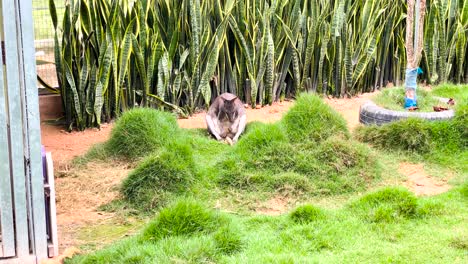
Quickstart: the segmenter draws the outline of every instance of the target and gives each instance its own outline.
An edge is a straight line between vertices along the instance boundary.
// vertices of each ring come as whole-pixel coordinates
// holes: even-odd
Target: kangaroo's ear
[[[230,102],[234,102],[238,97],[236,95],[233,99],[229,100]]]

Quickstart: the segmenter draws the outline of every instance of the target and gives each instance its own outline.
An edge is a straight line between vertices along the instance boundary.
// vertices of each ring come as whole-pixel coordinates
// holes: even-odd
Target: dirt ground
[[[104,124],[100,130],[92,129],[81,132],[67,132],[58,127],[43,123],[41,127],[42,137],[42,143],[48,151],[52,152],[55,166],[57,211],[60,251],[82,244],[77,236],[79,230],[84,227],[96,225],[101,222],[112,218],[113,214],[97,211],[98,207],[111,201],[118,195],[117,187],[121,181],[131,169],[124,164],[102,164],[90,163],[86,165],[86,169],[74,170],[70,165],[73,158],[84,154],[93,145],[107,140],[113,124]],[[418,195],[427,195],[440,193],[448,190],[449,186],[445,183],[436,182],[425,173],[422,165],[405,163],[400,165],[400,172],[408,177],[406,185]],[[374,94],[364,94],[350,99],[325,99],[325,101],[344,116],[350,129],[354,129],[359,123],[359,107]],[[247,109],[248,121],[254,121],[271,122],[278,121],[294,102],[286,101],[259,109]],[[280,197],[277,197],[261,205],[257,212],[264,214],[275,215],[284,212],[287,207],[288,201]],[[179,125],[184,128],[205,128],[204,113],[199,113],[187,119],[178,120]]]

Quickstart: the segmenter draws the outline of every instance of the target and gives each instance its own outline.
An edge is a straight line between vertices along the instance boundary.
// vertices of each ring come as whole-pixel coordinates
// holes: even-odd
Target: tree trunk
[[[407,22],[406,35],[407,67],[405,79],[406,98],[405,99],[405,107],[410,109],[417,106],[416,101],[416,84],[418,71],[417,68],[422,57],[424,29],[424,21],[426,5],[426,0],[416,0],[418,4],[415,5],[415,0],[408,0],[407,2],[408,6],[406,24]]]

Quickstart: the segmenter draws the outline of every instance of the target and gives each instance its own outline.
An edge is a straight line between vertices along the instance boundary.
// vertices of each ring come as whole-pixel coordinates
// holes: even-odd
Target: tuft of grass
[[[108,159],[110,155],[109,154],[107,150],[106,145],[105,143],[99,143],[94,145],[89,149],[85,155],[76,157],[72,162],[76,165],[83,165],[93,160],[99,160],[104,161]]]
[[[226,254],[230,255],[231,254],[236,253],[242,250],[244,246],[240,232],[238,230],[234,230],[232,226],[225,226],[220,228],[217,232],[215,232],[213,236],[215,243],[216,247],[221,254]]]
[[[299,142],[310,141],[319,142],[324,140],[333,135],[343,135],[348,137],[349,133],[346,122],[342,116],[325,103],[322,99],[315,95],[309,94],[301,94],[298,97],[294,105],[289,110],[283,118],[282,122],[286,130],[288,136],[292,142]]]
[[[415,216],[417,208],[417,199],[414,194],[407,190],[407,189],[395,187],[387,187],[368,194],[362,197],[350,205],[350,207],[367,220],[371,222],[391,222],[403,218],[410,218]]]
[[[161,210],[156,219],[149,224],[143,232],[141,236],[141,241],[148,242],[155,242],[163,238],[174,236],[191,236],[197,234],[206,234],[211,233],[220,227],[223,219],[213,211],[208,209],[199,203],[189,200],[181,200],[172,206]]]
[[[150,210],[164,204],[168,192],[180,192],[184,191],[191,186],[195,178],[193,151],[189,144],[175,143],[161,151],[153,154],[144,159],[141,163],[123,182],[121,189],[124,199],[128,201],[134,206],[142,210]]]
[[[117,121],[111,133],[110,139],[106,144],[106,149],[107,153],[113,156],[122,157],[131,160],[135,160],[155,151],[173,141],[177,138],[177,135],[180,131],[174,115],[169,113],[147,108],[135,108],[124,113]]]
[[[392,88],[388,88],[384,89],[379,93],[371,99],[378,105],[387,109],[399,111],[405,111],[404,107],[405,89],[401,87],[396,87]],[[441,102],[429,92],[422,89],[417,89],[417,98],[418,106],[420,109],[419,111],[429,112],[433,112],[433,106],[441,105]]]
[[[418,206],[417,208],[416,215],[423,218],[442,215],[445,211],[445,207],[443,203],[442,202],[431,199],[428,199],[424,200],[419,200]]]
[[[293,210],[290,215],[291,220],[296,223],[303,224],[312,223],[310,222],[318,221],[322,220],[326,218],[326,215],[324,211],[320,208],[316,207],[312,205],[302,205]]]

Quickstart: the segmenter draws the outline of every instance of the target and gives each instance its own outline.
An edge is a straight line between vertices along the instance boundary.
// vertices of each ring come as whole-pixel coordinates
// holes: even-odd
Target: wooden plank
[[[23,90],[25,98],[24,106],[25,120],[25,127],[27,131],[25,138],[28,146],[26,155],[29,159],[30,199],[32,211],[33,236],[34,252],[39,260],[47,258],[48,254],[47,245],[46,226],[42,160],[41,151],[40,121],[38,95],[36,86],[37,80],[34,41],[34,28],[32,6],[32,1],[26,1],[16,0],[17,12],[17,23],[22,26],[19,29],[20,32],[18,40],[23,55],[20,60],[22,74]]]
[[[20,85],[18,57],[19,52],[17,38],[17,22],[14,15],[17,6],[14,0],[2,0],[3,23],[5,47],[7,96],[10,131],[9,135],[10,139],[10,157],[14,196],[16,243],[16,255],[19,257],[29,255],[29,244],[28,221],[25,176],[25,168],[23,136],[23,128],[22,103],[19,83]]]
[[[11,186],[10,173],[9,148],[7,122],[8,118],[7,114],[5,88],[3,66],[3,56],[0,56],[0,224],[0,231],[2,239],[0,250],[2,251],[0,255],[2,257],[9,257],[15,255],[15,242],[13,220],[13,206]],[[0,39],[2,36],[1,31],[0,33]]]
[[[50,191],[50,202],[49,206],[50,210],[50,217],[51,237],[50,237],[52,245],[51,252],[49,252],[49,257],[54,257],[59,255],[58,246],[58,235],[57,228],[56,205],[56,195],[55,191],[54,172],[53,162],[51,153],[47,151],[46,155],[47,173],[47,177],[49,185]]]

